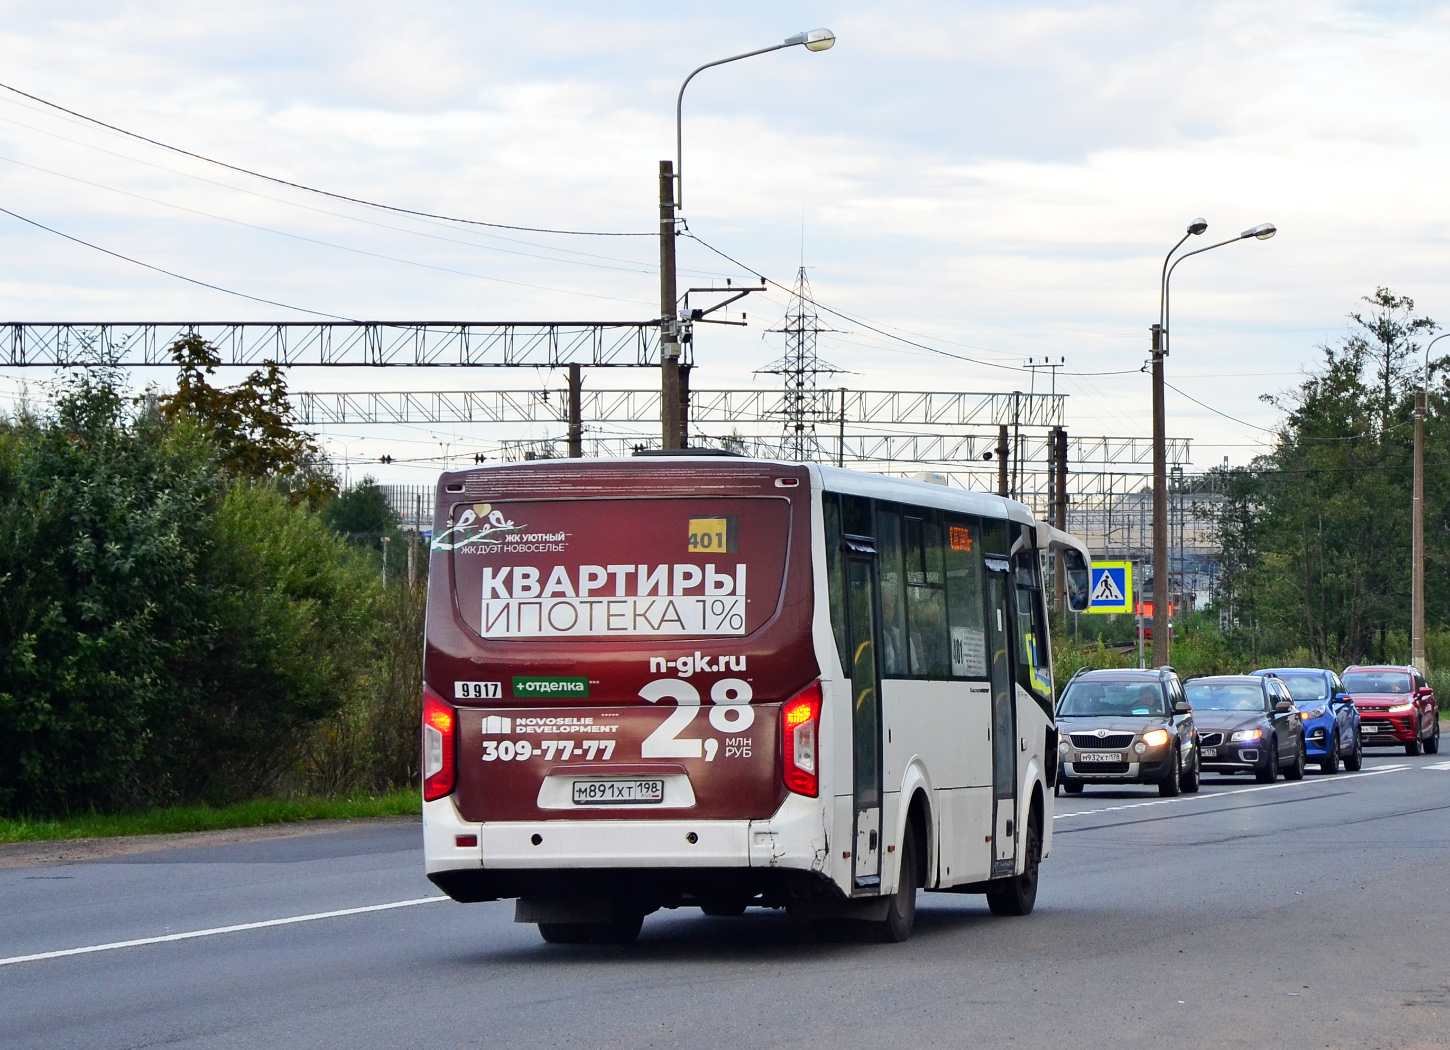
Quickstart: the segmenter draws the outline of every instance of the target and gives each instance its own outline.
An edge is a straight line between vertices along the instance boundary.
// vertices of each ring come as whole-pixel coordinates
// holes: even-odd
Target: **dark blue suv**
[[[1338,773],[1342,759],[1344,768],[1352,772],[1360,770],[1363,758],[1359,713],[1348,696],[1338,675],[1331,670],[1314,668],[1268,668],[1251,672],[1257,676],[1271,675],[1283,680],[1301,713],[1308,760],[1317,761],[1323,773]]]

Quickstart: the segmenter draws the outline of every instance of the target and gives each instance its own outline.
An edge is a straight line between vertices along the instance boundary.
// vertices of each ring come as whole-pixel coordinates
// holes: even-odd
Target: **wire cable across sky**
[[[499,223],[453,216],[386,204],[322,189],[239,166],[194,152],[120,127],[60,105],[5,83],[0,83],[0,88],[54,110],[110,131],[162,149],[264,181],[358,205],[403,214],[475,226],[524,232],[574,236],[615,237],[655,237],[658,233],[566,230]]]

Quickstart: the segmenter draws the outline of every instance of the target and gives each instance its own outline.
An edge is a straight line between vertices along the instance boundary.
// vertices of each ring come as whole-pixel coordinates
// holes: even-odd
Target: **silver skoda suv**
[[[1167,666],[1154,670],[1078,670],[1064,690],[1055,710],[1059,733],[1059,785],[1070,794],[1080,793],[1087,784],[1157,784],[1163,796],[1197,792],[1200,784],[1200,759],[1192,714],[1176,672]]]

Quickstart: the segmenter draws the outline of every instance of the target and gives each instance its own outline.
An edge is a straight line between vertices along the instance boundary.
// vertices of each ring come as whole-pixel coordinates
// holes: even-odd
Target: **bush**
[[[208,613],[214,599],[201,564],[211,552],[210,522],[227,484],[205,441],[189,428],[167,428],[152,414],[126,426],[114,385],[82,376],[67,390],[49,421],[21,418],[0,431],[0,708],[0,806],[12,811],[61,812],[88,806],[114,807],[150,800],[159,757],[156,746],[188,712],[197,698],[172,677],[176,667],[204,661],[214,644],[214,628]]]
[[[366,559],[331,534],[318,516],[265,482],[234,479],[220,460],[213,439],[185,414],[168,421],[150,410],[131,418],[113,377],[103,372],[74,380],[61,394],[51,415],[0,422],[0,811],[36,815],[122,809],[200,799],[218,803],[272,788],[295,765],[317,722],[365,696],[378,660],[374,647],[381,592]]]

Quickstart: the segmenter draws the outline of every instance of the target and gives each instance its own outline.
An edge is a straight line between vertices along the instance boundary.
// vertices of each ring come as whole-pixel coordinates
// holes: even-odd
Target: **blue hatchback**
[[[1363,758],[1359,713],[1348,696],[1338,675],[1330,670],[1311,668],[1270,668],[1253,671],[1253,675],[1271,675],[1283,680],[1301,713],[1308,759],[1317,761],[1323,773],[1338,773],[1341,764],[1351,772],[1360,770]]]

